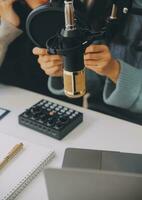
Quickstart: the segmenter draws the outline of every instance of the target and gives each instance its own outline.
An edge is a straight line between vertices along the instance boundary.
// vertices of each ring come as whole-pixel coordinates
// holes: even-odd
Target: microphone
[[[63,0],[52,0],[52,3],[38,7],[30,13],[27,19],[26,25],[26,29],[30,39],[34,42],[33,43],[41,47],[47,48],[50,54],[55,54],[62,55],[64,60],[63,78],[64,82],[64,89],[65,95],[71,98],[78,98],[83,96],[86,92],[86,81],[84,61],[84,53],[86,48],[95,41],[105,41],[108,45],[117,33],[125,20],[132,6],[132,0],[69,0],[65,0],[64,4],[64,8],[57,5],[62,3]],[[50,29],[46,24],[51,24],[51,20],[53,24]]]
[[[71,0],[67,0],[63,3],[65,3],[64,14],[65,12],[65,27],[66,28],[61,31],[63,49],[66,49],[64,56],[63,54],[64,60],[64,70],[63,74],[64,84],[64,89],[65,95],[71,98],[78,98],[83,96],[86,92],[86,84],[85,73],[84,58],[83,60],[84,55],[84,51],[82,45],[82,35],[75,22],[74,11],[73,3]]]

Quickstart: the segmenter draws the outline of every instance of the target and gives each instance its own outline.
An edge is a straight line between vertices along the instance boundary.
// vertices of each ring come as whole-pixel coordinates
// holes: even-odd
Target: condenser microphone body
[[[83,54],[81,51],[77,50],[77,52],[74,48],[74,52],[72,54],[65,56],[64,57],[64,74],[63,72],[64,80],[64,91],[66,95],[67,96],[71,98],[76,98],[84,96],[84,95],[86,92],[86,88],[85,73],[85,69],[83,59]]]
[[[83,55],[84,53],[82,46],[81,33],[77,28],[75,22],[74,15],[74,11],[73,4],[71,0],[66,0],[65,3],[65,29],[63,29],[61,33],[63,44],[62,42],[63,48],[64,49],[68,50],[66,52],[65,50],[65,55],[63,55],[64,59],[64,89],[65,95],[71,98],[78,98],[83,96],[86,92],[85,70]]]

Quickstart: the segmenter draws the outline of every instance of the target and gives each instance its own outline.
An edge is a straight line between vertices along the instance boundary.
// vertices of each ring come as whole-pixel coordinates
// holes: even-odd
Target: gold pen
[[[1,170],[7,165],[9,161],[13,158],[22,150],[24,145],[22,144],[24,143],[18,143],[20,144],[16,144],[7,155],[0,163],[0,170]]]

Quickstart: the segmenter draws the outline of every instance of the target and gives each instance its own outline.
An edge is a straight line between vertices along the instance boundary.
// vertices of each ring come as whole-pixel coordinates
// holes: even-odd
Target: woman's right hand
[[[13,3],[17,0],[0,0],[0,17],[10,23],[16,27],[18,27],[20,24],[20,19],[18,15],[16,13],[13,8]]]
[[[63,58],[61,56],[57,55],[51,55],[47,53],[47,49],[35,47],[33,50],[33,54],[37,56],[38,56],[38,63],[39,63],[41,68],[45,73],[46,74],[53,77],[59,77],[63,76]]]

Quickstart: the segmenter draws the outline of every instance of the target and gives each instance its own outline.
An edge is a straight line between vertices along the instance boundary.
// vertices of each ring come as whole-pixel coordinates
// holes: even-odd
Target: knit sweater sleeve
[[[1,66],[6,54],[7,50],[9,44],[13,41],[19,36],[22,34],[22,30],[19,29],[14,26],[6,21],[2,20],[0,22],[0,66]]]
[[[127,109],[130,111],[136,112],[138,113],[142,113],[142,69],[137,69],[124,62],[120,60],[121,69],[119,78],[116,84],[116,85],[111,81],[108,79],[106,79],[103,95],[104,100],[107,104],[122,108]]]

